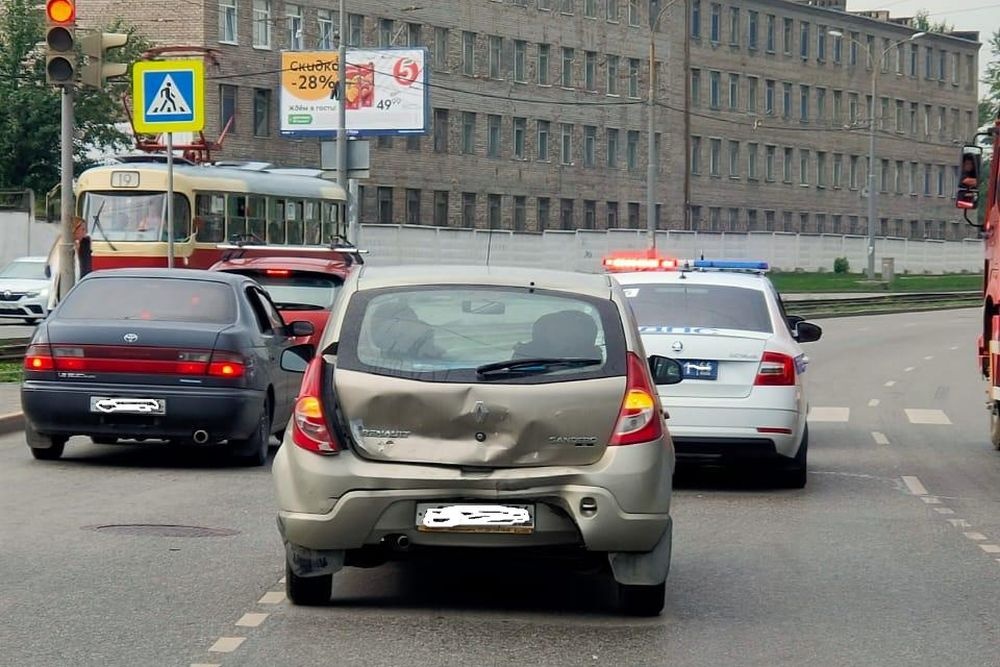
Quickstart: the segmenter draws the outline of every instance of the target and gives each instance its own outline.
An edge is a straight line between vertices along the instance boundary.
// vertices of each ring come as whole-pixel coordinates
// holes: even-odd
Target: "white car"
[[[629,261],[606,262],[629,299],[647,354],[669,355],[682,363],[684,383],[659,390],[667,414],[678,457],[711,462],[746,459],[774,463],[780,485],[800,489],[806,484],[808,437],[806,419],[808,407],[803,380],[808,360],[799,344],[818,340],[823,332],[818,326],[786,315],[780,296],[764,273],[765,263],[694,260],[644,260],[637,265],[658,267],[653,270],[616,272],[631,265]]]
[[[51,281],[45,272],[47,257],[19,257],[0,270],[0,318],[14,318],[21,319],[30,324],[36,323],[47,316]]]

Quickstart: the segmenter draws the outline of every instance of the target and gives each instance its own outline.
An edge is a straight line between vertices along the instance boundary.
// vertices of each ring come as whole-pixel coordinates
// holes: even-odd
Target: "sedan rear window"
[[[268,270],[263,272],[245,272],[244,274],[253,278],[265,289],[279,310],[329,310],[343,281],[340,277],[317,273],[280,270]]]
[[[572,294],[497,287],[445,287],[429,286],[366,291],[356,295],[349,306],[339,344],[338,363],[344,368],[430,381],[539,383],[624,375],[625,349],[624,334],[618,310],[611,301]],[[528,359],[549,360],[549,364],[523,365]]]
[[[209,281],[130,277],[100,278],[81,281],[69,294],[58,309],[58,317],[65,319],[137,320],[181,322],[198,322],[224,324],[235,322],[237,310],[233,289],[227,285]]]
[[[693,327],[726,329],[773,333],[772,325],[764,293],[756,289],[717,285],[634,284],[622,286],[640,327],[648,326]]]

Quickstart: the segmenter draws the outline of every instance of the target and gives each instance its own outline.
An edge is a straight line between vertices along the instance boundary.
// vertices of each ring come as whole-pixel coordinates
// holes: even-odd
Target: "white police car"
[[[820,339],[820,327],[786,315],[780,296],[766,276],[767,263],[711,260],[680,260],[661,258],[647,252],[637,256],[610,256],[603,261],[607,271],[614,272],[631,304],[647,354],[665,355],[681,360],[685,382],[660,389],[661,400],[667,412],[678,458],[722,463],[731,460],[756,460],[776,464],[777,481],[783,486],[802,489],[806,482],[808,435],[806,420],[808,406],[802,377],[809,362],[799,344]]]

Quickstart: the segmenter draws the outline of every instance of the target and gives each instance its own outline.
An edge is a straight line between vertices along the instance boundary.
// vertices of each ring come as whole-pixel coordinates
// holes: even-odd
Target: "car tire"
[[[631,616],[656,616],[661,613],[665,603],[666,582],[653,585],[636,585],[618,584],[619,605],[624,613]]]
[[[244,440],[232,441],[233,454],[241,464],[251,467],[258,467],[266,464],[269,448],[271,420],[270,415],[270,401],[265,399],[257,426],[252,436]]]
[[[36,431],[31,425],[26,423],[25,426],[25,433],[26,441],[34,458],[38,460],[57,460],[63,456],[65,445],[69,437],[61,436],[43,435]]]
[[[300,606],[316,606],[329,604],[333,590],[333,574],[328,574],[311,577],[301,577],[295,574],[286,561],[286,596],[292,604]]]
[[[1000,451],[1000,405],[995,403],[992,410],[990,412],[990,425],[991,443],[995,450]]]
[[[90,440],[91,439],[94,444],[105,445],[110,445],[117,444],[119,438],[110,436],[91,436]]]
[[[801,489],[805,487],[807,483],[808,433],[808,427],[806,427],[798,450],[792,462],[778,472],[778,483],[782,488],[797,489]]]

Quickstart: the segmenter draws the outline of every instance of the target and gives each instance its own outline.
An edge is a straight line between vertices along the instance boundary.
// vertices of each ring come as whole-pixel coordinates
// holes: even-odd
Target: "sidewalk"
[[[21,412],[20,395],[20,382],[5,382],[0,384],[0,435],[16,432],[23,428],[23,416]]]

